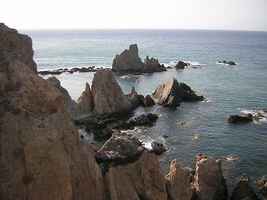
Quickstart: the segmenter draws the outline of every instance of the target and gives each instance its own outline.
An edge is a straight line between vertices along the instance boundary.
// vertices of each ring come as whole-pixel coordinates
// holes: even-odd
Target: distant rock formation
[[[175,107],[179,106],[181,102],[201,101],[205,98],[202,96],[198,96],[189,86],[184,83],[178,83],[177,79],[173,79],[161,85],[154,91],[153,96],[154,99],[157,104],[169,107]]]
[[[137,44],[134,44],[130,45],[129,50],[124,50],[120,55],[116,55],[114,59],[113,58],[112,69],[115,72],[124,74],[131,73],[148,73],[166,71],[165,67],[159,63],[157,59],[146,57],[145,62],[141,62],[143,61],[139,57]]]
[[[90,87],[91,86],[87,83],[86,82],[86,87],[84,91],[83,91],[81,95],[78,99],[77,104],[77,112],[80,114],[88,114],[92,112],[94,107],[94,105],[92,93]]]
[[[184,61],[179,61],[175,66],[176,69],[184,69],[188,66],[190,66],[190,64],[188,63],[182,62]]]
[[[48,82],[58,89],[61,94],[63,95],[64,99],[64,103],[67,110],[71,115],[73,118],[76,115],[77,111],[77,105],[76,103],[71,97],[66,89],[62,87],[60,81],[55,77],[49,77],[47,80]]]
[[[224,60],[222,61],[218,61],[219,64],[231,65],[235,65],[237,64],[233,61],[228,61]]]
[[[12,59],[17,59],[19,60],[33,71],[37,73],[37,68],[36,64],[33,59],[33,55],[32,42],[31,38],[26,35],[20,34],[14,29],[8,28],[5,24],[1,23],[0,24],[0,52],[6,56],[8,55],[12,57]]]
[[[94,112],[97,114],[101,114],[122,113],[128,113],[131,109],[131,103],[123,93],[113,74],[111,70],[106,69],[104,70],[100,70],[95,73],[92,83],[92,89],[91,87],[94,106]]]

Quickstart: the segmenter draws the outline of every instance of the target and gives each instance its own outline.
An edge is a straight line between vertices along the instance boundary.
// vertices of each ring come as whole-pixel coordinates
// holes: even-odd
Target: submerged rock
[[[208,158],[207,156],[201,154],[197,156],[196,165],[196,171],[194,177],[194,186],[196,191],[197,199],[204,200],[210,200],[214,199],[219,200],[227,200],[228,193],[226,183],[224,178],[223,175],[221,167],[221,162],[212,158]]]
[[[107,188],[110,194],[109,199],[112,200],[167,200],[166,184],[163,174],[161,173],[160,166],[157,156],[154,154],[144,151],[137,161],[130,163],[126,165],[121,165],[111,166],[105,176],[105,180],[107,184]]]
[[[184,69],[188,66],[190,66],[190,64],[188,63],[182,62],[184,61],[179,61],[175,66],[176,69]]]
[[[92,92],[91,91],[90,86],[87,82],[86,85],[86,87],[84,91],[83,91],[81,95],[78,99],[77,104],[77,110],[79,113],[80,114],[88,114],[92,112],[94,107]]]
[[[32,46],[32,42],[31,38],[26,35],[21,34],[17,32],[17,30],[9,28],[5,24],[1,23],[0,24],[0,53],[1,51],[4,56],[10,55],[8,56],[12,56],[12,59],[16,59],[23,63],[27,67],[29,67],[32,71],[36,73],[37,71],[37,67],[35,62],[33,59],[33,54],[34,54]]]
[[[92,89],[91,87],[94,105],[94,109],[93,111],[97,114],[101,114],[122,113],[127,113],[131,111],[132,106],[130,102],[125,95],[124,95],[111,70],[106,69],[104,70],[100,70],[95,73],[92,83]]]
[[[177,79],[173,79],[161,85],[154,91],[153,96],[154,99],[157,104],[169,107],[175,107],[179,106],[181,102],[200,101],[201,101],[205,98],[202,96],[198,96],[189,86],[184,83],[178,83]]]
[[[243,115],[232,115],[228,118],[228,122],[231,123],[237,124],[238,123],[248,123],[253,121],[253,115],[251,114],[245,114]]]
[[[171,161],[169,173],[166,176],[167,186],[167,190],[168,196],[170,200],[192,200],[194,199],[195,191],[192,184],[193,176],[192,171],[188,168],[184,168],[179,165],[176,161],[177,160],[172,160],[174,161]]]
[[[228,61],[224,60],[222,61],[218,61],[218,63],[229,65],[235,65],[237,64],[233,61]]]
[[[232,194],[231,199],[232,200],[259,200],[256,194],[253,190],[249,183],[249,178],[247,177],[241,177],[239,181],[235,187]]]
[[[57,88],[64,98],[64,103],[66,107],[67,111],[68,110],[72,117],[76,115],[77,108],[77,104],[76,103],[71,97],[66,89],[62,87],[60,81],[55,77],[50,77],[46,80],[51,84],[56,88]]]
[[[166,68],[158,62],[158,60],[154,58],[150,58],[148,56],[143,63],[140,57],[139,57],[137,44],[134,44],[130,45],[129,50],[124,50],[120,55],[116,55],[114,59],[113,58],[112,69],[113,71],[118,73],[125,74],[130,73],[135,74],[144,73],[148,73],[166,71]]]

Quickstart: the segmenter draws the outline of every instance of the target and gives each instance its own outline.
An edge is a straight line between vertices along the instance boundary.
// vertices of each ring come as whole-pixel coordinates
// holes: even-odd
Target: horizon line
[[[255,30],[237,29],[205,29],[199,28],[201,29],[193,28],[47,28],[31,29],[25,28],[27,29],[19,29],[18,27],[18,30],[23,31],[165,31],[163,30],[170,31],[216,31],[243,32],[267,32],[267,30]]]

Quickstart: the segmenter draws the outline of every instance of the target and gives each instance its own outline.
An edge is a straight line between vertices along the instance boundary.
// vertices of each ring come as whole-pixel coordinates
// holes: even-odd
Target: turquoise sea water
[[[196,69],[190,68],[183,71],[169,70],[167,72],[150,74],[138,76],[129,76],[117,77],[120,84],[125,92],[129,92],[133,85],[138,92],[144,94],[151,94],[158,84],[173,77],[180,81],[186,82],[195,90],[207,98],[206,102],[192,103],[183,103],[176,111],[156,106],[145,111],[153,111],[161,115],[154,127],[142,131],[135,130],[146,141],[154,139],[164,142],[170,149],[161,159],[164,166],[169,161],[174,158],[189,166],[197,153],[203,153],[220,158],[237,158],[237,160],[224,162],[226,177],[237,177],[242,174],[247,174],[254,178],[267,174],[267,121],[242,125],[229,125],[226,120],[229,115],[236,114],[246,110],[260,110],[267,107],[267,32],[209,31],[170,30],[104,30],[92,31],[23,31],[32,37],[35,53],[35,60],[37,61],[39,70],[67,67],[97,66],[102,67],[111,67],[113,57],[133,43],[138,43],[140,55],[143,59],[146,55],[157,57],[161,63],[172,65],[179,60],[191,61],[195,65],[201,64]],[[58,77],[74,99],[78,98],[85,86],[85,81],[92,83],[93,73],[62,74]],[[233,60],[239,64],[236,66],[216,65],[217,60]],[[136,112],[145,112],[140,109]]]

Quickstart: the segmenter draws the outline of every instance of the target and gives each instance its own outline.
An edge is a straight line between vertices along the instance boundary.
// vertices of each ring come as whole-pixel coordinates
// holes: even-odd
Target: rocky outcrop
[[[91,66],[93,67],[84,67],[78,68],[80,67],[69,68],[71,69],[65,68],[61,68],[53,70],[44,70],[38,71],[39,74],[43,76],[48,75],[60,75],[60,74],[68,72],[68,73],[72,74],[77,72],[81,73],[92,72],[97,72],[95,71],[102,69],[100,68],[101,69],[94,67],[96,66]]]
[[[59,90],[59,91],[62,95],[64,100],[64,104],[67,110],[68,110],[72,117],[74,117],[76,115],[77,109],[77,105],[76,103],[71,97],[66,89],[62,87],[60,81],[55,77],[49,77],[47,80],[49,83]]]
[[[69,115],[64,106],[64,99],[58,90],[46,81],[36,75],[35,71],[16,58],[11,60],[0,52],[0,86],[0,147],[0,195],[1,199],[11,200],[15,199],[44,200],[64,199],[68,200],[77,199],[96,199],[100,200],[104,199],[104,190],[101,171],[95,161],[93,152],[89,146],[80,144],[78,133],[72,123]]]
[[[159,63],[157,59],[153,58],[146,57],[145,61],[143,63],[142,61],[140,57],[139,57],[137,44],[134,44],[130,45],[129,50],[124,50],[120,55],[116,55],[114,59],[113,58],[112,69],[113,71],[118,73],[125,74],[131,73],[135,74],[144,73],[148,73],[166,71],[165,67]]]
[[[144,98],[143,105],[145,107],[150,107],[154,105],[155,105],[155,103],[153,99],[150,95],[146,95]]]
[[[267,176],[264,176],[260,178],[261,179],[256,180],[256,185],[259,191],[266,200],[267,198]]]
[[[151,148],[150,152],[152,152],[158,155],[160,155],[167,151],[167,149],[164,144],[159,142],[153,141],[151,144]]]
[[[114,76],[113,75],[111,70],[106,69],[104,70],[100,70],[95,73],[92,83],[92,89],[91,87],[94,105],[94,109],[93,111],[97,114],[101,114],[122,113],[129,112],[131,109],[131,104],[127,98],[123,93],[121,89]]]
[[[241,177],[239,181],[235,187],[232,194],[231,199],[232,200],[259,200],[256,194],[253,190],[249,183],[249,178],[247,177]]]
[[[8,56],[6,55],[12,56],[13,59],[17,59],[19,60],[33,71],[37,73],[37,68],[36,64],[33,59],[33,55],[32,42],[31,38],[26,35],[21,34],[17,32],[17,30],[9,28],[5,24],[1,23],[0,24],[0,51],[3,55]]]
[[[114,135],[110,138],[110,139],[106,141],[104,145],[97,151],[96,155],[96,159],[99,163],[104,162],[109,162],[113,164],[120,164],[125,163],[136,160],[142,153],[144,151],[144,147],[143,147],[141,142],[135,137],[133,135],[117,132],[112,134]]]
[[[166,175],[167,185],[167,189],[168,195],[170,200],[192,200],[194,199],[195,191],[192,184],[193,176],[192,171],[188,168],[184,168],[179,165],[176,161],[177,160],[173,160],[170,165],[170,169],[168,174]]]
[[[152,58],[154,57],[150,58],[147,56],[144,61],[144,65],[143,72],[148,73],[159,72],[166,71],[166,69],[164,65],[159,63],[158,59]]]
[[[138,160],[132,163],[128,163],[127,165],[119,165],[110,167],[106,173],[105,178],[110,196],[109,197],[110,200],[120,200],[124,199],[131,200],[167,200],[167,195],[165,181],[164,177],[160,169],[159,161],[155,154],[149,153],[144,151]]]
[[[153,96],[154,99],[157,104],[169,107],[175,107],[179,106],[181,102],[201,101],[205,98],[202,96],[198,96],[189,86],[184,83],[178,83],[177,79],[173,79],[161,85],[154,91]]]
[[[179,61],[175,66],[176,69],[184,69],[188,66],[190,66],[190,64],[188,63],[182,62],[184,61]]]
[[[77,112],[80,114],[88,114],[92,112],[94,107],[92,92],[91,91],[90,86],[87,82],[86,84],[86,87],[84,91],[83,91],[81,95],[78,99],[77,104]]]
[[[219,64],[231,65],[235,65],[237,64],[233,61],[228,61],[224,60],[222,61],[218,61]]]
[[[130,93],[126,95],[128,96],[127,97],[131,103],[132,107],[132,109],[134,109],[142,105],[143,105],[144,97],[144,96],[137,93],[134,86],[133,88],[132,86],[132,89]]]
[[[242,123],[248,123],[253,121],[253,115],[251,114],[245,114],[243,115],[232,115],[228,118],[228,122],[231,123],[235,124]]]
[[[194,187],[196,191],[197,199],[204,200],[210,200],[214,199],[219,200],[227,200],[227,188],[225,180],[223,176],[221,166],[221,162],[212,158],[208,158],[207,156],[203,155],[198,155],[196,159],[196,171],[194,177]]]

